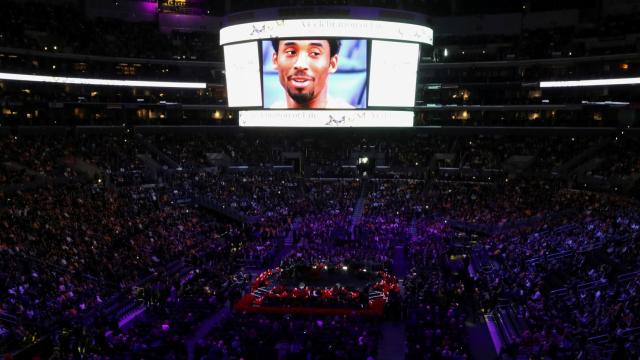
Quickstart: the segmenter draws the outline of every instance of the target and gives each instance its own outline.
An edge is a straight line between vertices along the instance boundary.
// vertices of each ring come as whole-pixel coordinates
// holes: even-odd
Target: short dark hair
[[[341,41],[337,39],[321,39],[323,40],[327,40],[329,44],[330,48],[330,57],[332,57],[337,54],[339,53],[341,45]],[[275,52],[278,52],[280,39],[275,38],[271,40],[272,45]]]

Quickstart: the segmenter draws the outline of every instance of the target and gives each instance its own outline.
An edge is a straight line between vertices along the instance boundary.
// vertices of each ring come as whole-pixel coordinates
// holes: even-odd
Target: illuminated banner
[[[47,83],[73,84],[86,85],[122,86],[125,87],[146,87],[169,88],[181,88],[202,89],[206,88],[206,83],[184,82],[149,81],[127,80],[98,79],[92,78],[59,77],[55,76],[49,76],[33,75],[9,73],[0,73],[0,80],[10,80],[36,82]]]
[[[275,38],[314,37],[361,38],[368,38],[403,41],[428,44],[433,44],[433,32],[431,28],[419,25],[403,23],[382,21],[343,19],[288,19],[257,22],[234,25],[222,28],[220,32],[220,46],[232,43]]]
[[[543,88],[566,87],[578,87],[599,86],[622,85],[629,85],[640,84],[640,77],[633,78],[623,78],[601,79],[585,80],[563,81],[544,81],[540,82],[540,87]]]
[[[315,110],[311,111],[303,110],[248,110],[239,112],[239,125],[247,127],[412,127],[414,115],[412,111],[355,110]]]

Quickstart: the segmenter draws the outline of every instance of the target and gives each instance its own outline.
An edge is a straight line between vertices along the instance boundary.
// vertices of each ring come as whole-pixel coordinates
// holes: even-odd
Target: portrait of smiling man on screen
[[[315,39],[274,39],[272,43],[274,50],[272,57],[272,63],[278,74],[279,81],[285,92],[285,101],[279,100],[272,104],[269,108],[310,109],[330,108],[337,109],[351,109],[355,107],[345,100],[329,97],[329,75],[335,73],[338,67],[339,53],[341,44],[339,40]]]

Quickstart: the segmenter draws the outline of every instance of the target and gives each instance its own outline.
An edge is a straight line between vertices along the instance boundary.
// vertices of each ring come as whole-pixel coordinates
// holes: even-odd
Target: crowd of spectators
[[[134,323],[121,326],[110,321],[108,316],[102,312],[94,322],[93,328],[85,336],[74,339],[77,343],[85,342],[83,349],[85,356],[102,356],[106,354],[115,357],[139,357],[186,358],[188,353],[187,344],[193,335],[194,327],[208,318],[211,313],[223,309],[228,299],[235,301],[252,277],[235,264],[229,240],[233,239],[234,229],[227,228],[227,232],[214,241],[208,243],[205,250],[189,258],[190,270],[169,276],[161,276],[132,290],[137,303],[144,305],[145,311]],[[67,342],[66,348],[61,345],[62,353],[74,352],[69,347],[74,342]]]
[[[128,132],[120,135],[84,135],[40,136],[23,135],[3,136],[0,140],[5,148],[0,162],[7,173],[0,174],[0,184],[24,184],[43,179],[62,178],[70,179],[82,176],[96,179],[110,178],[116,183],[130,184],[134,178],[141,178],[146,167],[139,155],[144,155],[150,153],[131,137]]]
[[[241,358],[250,359],[260,358],[281,359],[300,358],[319,359],[375,359],[381,334],[379,320],[346,316],[312,316],[308,315],[278,316],[240,314],[222,324],[211,332],[197,344],[196,358],[207,359]]]
[[[317,296],[312,295],[308,284],[288,288],[286,284],[297,278],[302,269],[330,273],[334,271],[342,274],[345,266],[349,271],[390,271],[392,267],[388,243],[381,240],[372,244],[373,239],[351,233],[349,228],[354,204],[361,191],[361,182],[354,180],[305,180],[300,184],[303,189],[301,196],[294,201],[300,203],[293,208],[296,219],[293,228],[292,246],[280,261],[277,273],[271,272],[257,286],[272,289],[255,303],[261,306],[306,306],[360,309],[368,303],[368,291],[379,290],[387,296],[398,299],[399,289],[393,280],[384,284],[372,283],[354,288],[349,284],[337,284],[317,290]],[[233,317],[222,322],[197,344],[196,354],[202,358],[214,358],[236,357],[253,358],[257,356],[278,359],[300,358],[323,359],[375,359],[377,354],[381,332],[379,320],[349,316],[289,315],[283,316],[236,313]],[[282,284],[271,283],[277,280]]]
[[[591,175],[599,176],[603,178],[615,177],[619,178],[637,173],[640,169],[640,163],[634,155],[635,150],[640,144],[634,139],[626,139],[617,140],[608,144],[608,146],[603,149],[602,154],[603,154],[602,161],[598,166],[591,171]]]
[[[0,145],[5,149],[0,160],[4,168],[8,170],[7,177],[4,176],[0,177],[0,184],[19,183],[49,176],[57,176],[72,177],[76,175],[74,172],[64,165],[65,151],[67,144],[56,139],[45,137],[34,137],[25,139],[18,136],[8,136],[1,139]]]
[[[331,140],[342,144],[334,155],[321,140],[278,137],[265,142],[246,134],[223,139],[212,137],[143,136],[123,129],[121,134],[101,135],[74,134],[40,137],[17,135],[3,136],[3,163],[25,170],[23,174],[2,173],[4,186],[35,182],[29,175],[67,178],[67,184],[43,183],[37,187],[0,193],[0,256],[5,267],[2,271],[2,351],[13,351],[49,338],[58,354],[184,357],[189,341],[198,341],[194,352],[201,358],[250,357],[262,353],[281,359],[308,355],[312,358],[376,358],[381,335],[380,321],[355,317],[283,316],[236,313],[220,322],[202,340],[192,338],[199,323],[237,301],[248,289],[251,277],[245,268],[265,269],[279,265],[285,268],[301,264],[342,264],[403,273],[403,292],[391,296],[405,327],[407,358],[466,358],[471,353],[464,322],[478,320],[482,308],[487,311],[506,304],[513,305],[527,328],[502,354],[524,353],[573,357],[599,335],[608,341],[609,350],[633,355],[634,341],[628,334],[638,325],[637,283],[638,257],[640,214],[633,198],[568,189],[571,177],[554,179],[549,171],[577,158],[585,147],[609,146],[620,151],[604,151],[613,169],[636,163],[635,154],[607,137],[550,138],[539,143],[507,137],[417,137],[415,142],[349,135]],[[282,152],[296,150],[313,161],[343,161],[370,149],[402,167],[432,162],[428,154],[452,152],[461,166],[472,163],[480,169],[498,167],[512,155],[533,156],[533,171],[547,171],[532,178],[512,175],[492,181],[425,179],[334,179],[304,178],[290,171],[274,171]],[[106,309],[123,296],[145,310],[128,324]],[[206,151],[226,153],[236,168],[191,160],[203,156],[198,144],[208,144]],[[158,173],[135,179],[118,174],[145,171],[154,166]],[[615,177],[619,172],[600,167],[595,170]],[[264,150],[254,156],[245,148],[253,145]],[[96,177],[86,177],[87,169],[95,170]],[[491,140],[499,139],[499,146],[491,148]],[[230,216],[224,211],[233,210],[239,217]],[[562,154],[545,148],[568,151]]]
[[[638,250],[636,246],[640,228],[640,221],[637,204],[608,195],[583,193],[579,191],[572,191],[564,194],[562,202],[571,203],[574,210],[548,222],[533,224],[511,231],[496,234],[481,242],[492,265],[479,276],[482,301],[482,306],[489,308],[506,303],[515,304],[527,328],[506,350],[507,354],[526,352],[556,357],[572,358],[585,349],[590,338],[598,335],[615,339],[624,335],[625,331],[639,327],[633,315],[637,311],[638,303],[629,295],[636,292],[637,275],[624,275],[638,272]],[[622,342],[628,349],[615,349],[633,354],[633,338]]]
[[[464,298],[469,296],[471,289],[465,288],[462,278],[464,273],[459,274],[444,270],[450,265],[439,256],[435,257],[429,255],[425,257],[420,256],[414,257],[413,268],[404,281],[405,293],[403,305],[405,315],[407,338],[407,350],[406,359],[426,359],[430,358],[451,359],[463,359],[469,357],[469,341],[466,334],[465,322],[467,311],[464,306]],[[421,265],[426,258],[430,266]]]
[[[26,193],[8,194],[3,198],[2,219],[2,250],[8,269],[3,286],[4,290],[9,296],[3,300],[2,308],[36,329],[45,329],[68,317],[72,319],[86,314],[118,292],[125,291],[146,277],[155,273],[171,261],[189,254],[204,245],[207,237],[220,232],[217,225],[203,219],[203,214],[188,208],[171,206],[170,197],[160,188],[122,188],[116,191],[93,185],[72,185],[48,187]]]

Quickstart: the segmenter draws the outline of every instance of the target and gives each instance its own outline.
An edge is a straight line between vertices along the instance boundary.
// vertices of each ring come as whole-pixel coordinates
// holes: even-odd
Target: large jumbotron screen
[[[239,109],[239,126],[346,127],[409,127],[413,125],[417,71],[421,44],[432,45],[433,33],[429,27],[412,24],[383,21],[340,19],[297,19],[256,22],[229,26],[221,29],[220,40],[224,48],[225,71],[229,107]]]

